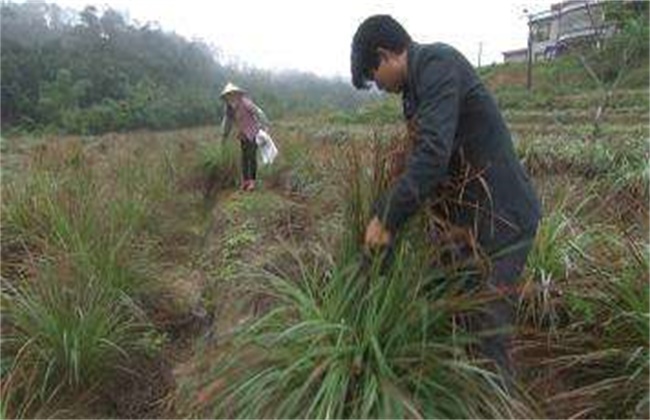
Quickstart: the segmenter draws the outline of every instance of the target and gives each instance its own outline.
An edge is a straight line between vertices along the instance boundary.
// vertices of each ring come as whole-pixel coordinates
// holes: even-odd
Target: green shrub
[[[333,114],[330,118],[330,122],[334,123],[351,124],[364,124],[375,123],[382,124],[395,123],[402,120],[402,112],[400,103],[396,98],[388,97],[371,102],[361,107],[355,112],[340,112]]]
[[[94,387],[100,387],[120,365],[126,365],[134,354],[147,352],[149,345],[143,338],[149,328],[138,315],[139,311],[128,296],[110,287],[110,279],[102,276],[88,277],[83,273],[66,273],[64,267],[40,267],[43,275],[18,287],[3,291],[3,361],[8,367],[8,372],[3,377],[3,402],[13,416],[30,417],[33,412],[75,392],[85,392]]]
[[[439,273],[424,276],[416,250],[406,247],[398,249],[395,262],[389,271],[382,273],[380,260],[368,266],[356,260],[335,264],[329,258],[313,265],[297,259],[301,274],[298,278],[264,272],[258,278],[256,291],[273,298],[275,304],[267,314],[241,327],[224,344],[230,350],[216,361],[197,391],[201,394],[211,387],[212,397],[191,409],[217,417],[347,418],[458,417],[517,417],[526,414],[525,409],[504,391],[498,378],[471,359],[464,350],[470,338],[454,325],[454,315],[473,307],[463,296],[440,294],[433,302],[424,290],[439,285]],[[215,392],[214,381],[223,385]]]
[[[2,320],[2,390],[3,409],[12,417],[49,416],[58,404],[85,395],[98,395],[117,370],[141,356],[155,356],[159,349],[154,340],[155,334],[144,310],[144,299],[153,288],[160,243],[166,243],[157,217],[163,204],[176,193],[169,164],[158,155],[146,157],[118,148],[104,158],[112,164],[98,163],[78,141],[47,145],[36,155],[24,176],[3,180],[2,233],[3,264],[8,258],[10,265],[3,265]]]
[[[575,208],[570,209],[568,205],[568,198],[572,196],[572,191],[568,188],[560,192],[559,196],[546,198],[545,209],[545,215],[541,220],[533,246],[527,260],[527,270],[529,275],[524,286],[524,292],[521,297],[519,308],[519,316],[522,323],[532,322],[537,327],[547,326],[554,330],[557,326],[558,315],[553,294],[559,289],[558,284],[565,282],[574,275],[582,270],[582,263],[588,256],[588,249],[592,241],[592,233],[580,223],[581,218],[580,213],[582,209],[592,198],[588,196]]]
[[[563,136],[551,137],[542,137],[518,142],[517,148],[528,169],[533,175],[570,174],[590,179],[600,180],[616,190],[628,191],[638,197],[643,197],[647,196],[650,183],[650,167],[647,162],[648,148],[646,139],[642,137],[629,137],[614,139],[600,139],[592,141],[585,141],[575,138]]]
[[[226,140],[211,141],[202,145],[199,151],[199,164],[205,180],[205,192],[206,196],[226,188],[237,187],[241,176],[240,148],[237,140],[231,139]]]
[[[608,262],[594,261],[590,268],[597,283],[570,290],[568,299],[571,322],[560,336],[563,351],[548,362],[559,375],[563,375],[570,383],[570,391],[560,393],[552,397],[551,403],[565,404],[571,408],[571,413],[595,417],[642,418],[647,415],[650,408],[650,400],[648,396],[650,327],[648,313],[649,286],[647,281],[648,265],[648,252],[646,244],[640,245],[622,237],[619,241],[606,240],[598,245],[607,248],[616,247],[609,254],[618,254],[624,258],[622,267]]]

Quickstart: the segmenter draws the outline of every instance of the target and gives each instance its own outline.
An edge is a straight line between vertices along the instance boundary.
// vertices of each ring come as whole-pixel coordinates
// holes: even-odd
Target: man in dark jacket
[[[368,17],[359,27],[352,42],[351,67],[353,84],[357,89],[368,88],[372,81],[383,91],[402,94],[404,116],[414,127],[413,146],[403,171],[384,195],[374,205],[374,215],[366,230],[364,246],[371,251],[387,247],[406,220],[420,209],[426,200],[437,201],[441,190],[452,188],[450,205],[445,207],[445,218],[481,248],[481,254],[487,256],[488,268],[482,277],[488,289],[494,291],[498,298],[488,303],[479,321],[480,330],[494,332],[481,339],[481,349],[506,374],[513,373],[509,353],[509,335],[505,330],[513,324],[516,283],[523,269],[535,235],[540,216],[540,205],[532,185],[514,150],[511,136],[494,100],[469,63],[456,49],[441,43],[426,45],[415,43],[400,24],[387,14]]]

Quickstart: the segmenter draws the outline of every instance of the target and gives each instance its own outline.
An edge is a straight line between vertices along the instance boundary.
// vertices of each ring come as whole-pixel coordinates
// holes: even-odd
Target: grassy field
[[[590,136],[589,94],[554,96],[551,108],[543,99],[522,105],[517,92],[498,97],[516,140],[517,151],[534,180],[544,206],[544,217],[522,281],[514,355],[518,369],[518,392],[506,393],[499,378],[473,350],[473,338],[462,321],[482,303],[452,287],[460,272],[446,267],[420,234],[427,217],[417,217],[406,227],[414,234],[399,243],[390,269],[359,258],[358,238],[367,221],[370,202],[386,184],[385,155],[404,134],[399,122],[375,126],[370,122],[394,109],[391,104],[354,116],[277,121],[272,130],[282,154],[273,166],[260,169],[261,187],[250,195],[237,190],[239,152],[234,142],[220,145],[215,127],[156,133],[144,132],[87,137],[2,138],[2,342],[0,408],[2,417],[460,417],[648,417],[648,378],[648,202],[649,196],[648,99],[646,91],[626,91],[615,99],[603,122],[601,137]]]

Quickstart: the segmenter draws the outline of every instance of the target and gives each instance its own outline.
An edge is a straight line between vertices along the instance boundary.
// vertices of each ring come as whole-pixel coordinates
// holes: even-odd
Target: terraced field
[[[370,201],[381,186],[382,152],[400,138],[402,127],[301,120],[278,121],[272,129],[281,151],[279,162],[261,171],[261,188],[251,193],[238,192],[238,153],[233,144],[220,145],[214,128],[82,137],[11,138],[2,140],[2,416],[7,417],[434,417],[648,417],[648,225],[649,145],[647,91],[635,90],[618,93],[605,113],[599,138],[592,135],[593,94],[566,95],[519,108],[516,103],[502,103],[520,155],[541,194],[545,214],[522,284],[514,355],[518,369],[518,391],[506,393],[499,379],[472,350],[471,337],[462,321],[465,314],[478,309],[475,301],[453,289],[454,272],[431,268],[432,254],[417,252],[421,240],[416,233],[399,245],[393,267],[387,272],[360,260],[356,237],[365,224]],[[408,229],[419,232],[425,216],[414,219]],[[431,281],[451,285],[431,291]]]

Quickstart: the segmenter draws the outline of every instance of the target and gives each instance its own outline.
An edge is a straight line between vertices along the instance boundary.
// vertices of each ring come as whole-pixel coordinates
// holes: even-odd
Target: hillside
[[[154,23],[141,24],[129,21],[113,9],[100,10],[90,5],[81,11],[63,9],[56,5],[38,2],[14,3],[2,1],[1,7],[1,61],[2,125],[3,133],[14,131],[43,131],[57,133],[95,134],[147,128],[156,130],[215,124],[220,121],[223,108],[218,96],[226,81],[233,81],[254,92],[256,99],[271,117],[278,118],[287,115],[303,115],[329,109],[350,110],[368,98],[369,94],[354,91],[350,85],[340,80],[321,78],[311,74],[288,72],[276,74],[251,68],[224,65],[218,61],[215,48],[200,41],[190,41],[174,33],[164,32]]]

